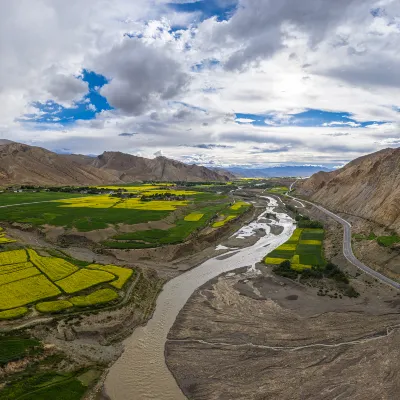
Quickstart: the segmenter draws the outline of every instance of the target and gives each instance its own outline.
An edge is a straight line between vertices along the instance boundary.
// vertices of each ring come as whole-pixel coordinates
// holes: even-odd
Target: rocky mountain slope
[[[389,148],[357,159],[342,168],[332,172],[318,172],[308,179],[298,184],[297,189],[298,193],[308,196],[313,200],[327,207],[332,210],[352,214],[386,226],[400,235],[400,148],[394,149]]]
[[[60,155],[42,148],[27,145],[4,140],[0,142],[0,187],[12,184],[61,185],[88,185],[119,184],[141,180],[154,180],[167,181],[171,180],[194,181],[206,181],[210,180],[221,181],[228,181],[230,176],[213,171],[201,166],[189,165],[162,157],[154,159],[148,159],[117,152],[106,152],[97,157],[93,157],[78,155]]]
[[[194,165],[188,165],[178,161],[169,159],[165,157],[158,157],[154,159],[148,159],[118,152],[105,152],[96,158],[90,165],[101,170],[113,171],[122,181],[129,182],[136,180],[152,180],[154,179],[164,181],[228,181],[231,174],[225,174],[211,170],[205,167]]]

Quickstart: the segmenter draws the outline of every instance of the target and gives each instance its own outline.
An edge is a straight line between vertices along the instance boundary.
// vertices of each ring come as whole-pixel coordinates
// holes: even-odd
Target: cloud
[[[210,150],[211,149],[231,149],[235,147],[230,145],[212,144],[199,144],[197,145],[192,145],[188,147],[191,147]]]
[[[52,99],[59,103],[70,103],[74,101],[79,100],[88,90],[88,84],[73,76],[69,76],[60,74],[55,75],[51,76],[46,87]]]
[[[101,88],[100,93],[105,97],[111,105],[127,115],[139,116],[158,102],[172,99],[182,92],[189,82],[189,75],[182,70],[181,65],[168,54],[167,49],[159,48],[148,45],[139,39],[125,38],[122,43],[115,46],[108,52],[100,56],[96,61],[96,70],[108,78],[110,82]]]
[[[121,133],[117,136],[124,137],[132,137],[136,135],[138,135],[138,133]]]

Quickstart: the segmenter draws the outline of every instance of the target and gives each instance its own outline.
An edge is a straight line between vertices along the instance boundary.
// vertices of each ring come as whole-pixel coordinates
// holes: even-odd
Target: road
[[[48,200],[32,202],[22,203],[14,204],[4,205],[0,206],[0,208],[5,208],[19,206],[34,204],[46,203],[51,202],[55,202],[67,200],[70,200],[71,198],[67,199],[64,199]]]
[[[400,290],[400,283],[391,279],[388,277],[376,271],[362,263],[361,261],[356,258],[352,250],[351,239],[352,238],[351,231],[351,224],[339,216],[328,210],[323,207],[306,200],[300,200],[294,197],[289,194],[293,189],[293,187],[297,180],[291,184],[289,191],[286,195],[295,201],[301,204],[305,207],[303,203],[307,203],[318,209],[326,214],[338,222],[342,225],[344,229],[343,246],[343,253],[346,259],[352,264],[364,272],[395,289]]]

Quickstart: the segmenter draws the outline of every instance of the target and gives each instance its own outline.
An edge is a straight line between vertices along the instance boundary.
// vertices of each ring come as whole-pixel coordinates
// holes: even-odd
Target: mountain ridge
[[[26,184],[43,185],[91,185],[120,184],[142,180],[177,181],[229,181],[229,174],[218,173],[207,168],[195,165],[189,165],[163,157],[159,157],[155,159],[148,159],[119,152],[106,152],[96,157],[81,155],[61,155],[40,147],[32,146],[25,144],[2,140],[0,144],[0,185]]]
[[[333,210],[345,213],[350,213],[356,216],[376,222],[400,234],[400,148],[387,148],[371,154],[363,156],[352,161],[340,169],[330,172],[319,172],[297,185],[297,192]]]

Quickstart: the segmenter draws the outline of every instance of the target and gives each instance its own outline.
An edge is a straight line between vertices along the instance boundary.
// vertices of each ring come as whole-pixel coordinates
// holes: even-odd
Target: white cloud
[[[240,0],[240,7],[231,20],[218,22],[214,17],[178,33],[170,31],[171,26],[188,24],[194,17],[186,13],[178,13],[167,7],[168,0],[117,0],[52,2],[45,0],[20,0],[12,2],[0,2],[0,36],[9,39],[2,42],[0,48],[0,137],[37,144],[51,148],[67,148],[80,153],[99,153],[105,150],[117,150],[153,156],[156,149],[171,157],[205,163],[231,164],[292,162],[341,164],[362,154],[398,144],[400,115],[398,108],[400,34],[399,27],[400,2],[392,0],[341,0],[327,4],[325,0]],[[63,126],[55,115],[55,125],[18,122],[23,114],[36,112],[30,103],[53,99],[63,105],[71,105],[88,91],[87,85],[77,78],[84,67],[110,77],[110,82],[99,90],[108,100],[115,110],[99,112],[94,120]],[[355,122],[327,122],[318,127],[297,127],[292,115],[309,109],[351,113]],[[264,122],[269,126],[252,126],[252,118],[234,118],[236,113],[274,116]],[[190,68],[212,58],[220,64],[194,71]],[[214,148],[182,147],[182,145],[219,144]],[[382,11],[374,18],[369,11],[380,5]],[[361,127],[364,121],[387,121],[383,124],[370,123],[367,127]],[[125,33],[133,34],[142,39],[123,38]],[[264,149],[255,155],[253,147]],[[86,105],[95,112],[94,104]],[[119,136],[135,132],[133,136]]]

